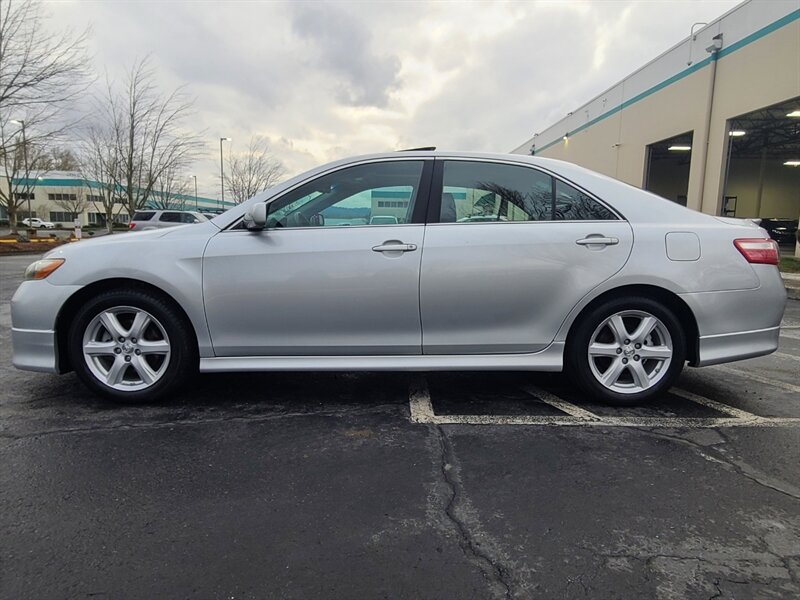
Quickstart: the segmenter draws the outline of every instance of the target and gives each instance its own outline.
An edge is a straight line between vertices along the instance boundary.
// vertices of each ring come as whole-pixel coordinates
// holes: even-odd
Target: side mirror
[[[243,222],[246,228],[251,231],[258,231],[262,230],[266,227],[267,217],[267,207],[266,203],[260,202],[253,205],[248,209],[243,217]]]

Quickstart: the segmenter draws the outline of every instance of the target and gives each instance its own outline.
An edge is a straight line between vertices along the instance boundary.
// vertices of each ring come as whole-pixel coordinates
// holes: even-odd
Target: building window
[[[32,192],[27,193],[21,192],[15,192],[14,195],[14,199],[17,200],[35,200],[35,194]]]
[[[52,222],[71,222],[73,219],[72,214],[68,212],[58,211],[51,211],[49,214],[49,220]]]
[[[103,196],[98,195],[88,194],[86,197],[87,201],[92,202],[98,203],[102,203],[104,199]]]
[[[48,193],[48,199],[52,201],[77,201],[77,194],[53,193]]]

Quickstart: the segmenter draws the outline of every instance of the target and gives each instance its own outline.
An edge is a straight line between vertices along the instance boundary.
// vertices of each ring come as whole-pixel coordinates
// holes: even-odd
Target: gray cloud
[[[202,194],[218,194],[218,137],[233,137],[225,152],[241,150],[253,134],[264,135],[292,174],[323,162],[351,154],[433,144],[450,149],[508,151],[686,36],[693,21],[709,21],[736,4],[736,0],[702,3],[686,1],[635,1],[577,2],[565,1],[556,3],[404,2],[317,3],[199,2],[68,2],[48,4],[54,27],[70,26],[79,31],[91,24],[96,71],[117,77],[136,59],[150,53],[164,89],[187,83],[189,93],[197,98],[195,128],[208,134],[208,154],[193,167]]]
[[[340,6],[327,3],[296,3],[292,17],[292,28],[298,37],[314,48],[313,64],[344,78],[338,87],[337,99],[348,104],[383,107],[387,104],[389,91],[397,87],[397,79],[401,64],[397,56],[383,53],[372,42],[372,35],[367,25]]]

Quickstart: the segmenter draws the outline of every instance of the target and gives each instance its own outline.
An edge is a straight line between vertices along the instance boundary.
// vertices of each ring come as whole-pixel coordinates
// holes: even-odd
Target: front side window
[[[318,178],[286,194],[269,205],[267,224],[268,228],[329,227],[396,225],[410,223],[418,192],[424,161],[397,161],[374,163],[346,168]]]
[[[443,189],[440,213],[440,223],[522,222],[562,220],[612,220],[616,217],[601,204],[575,188],[536,169],[506,164],[461,161],[447,161],[444,166],[443,177]]]

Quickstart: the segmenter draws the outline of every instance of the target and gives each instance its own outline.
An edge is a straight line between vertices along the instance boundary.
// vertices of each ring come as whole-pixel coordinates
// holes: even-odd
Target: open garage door
[[[787,252],[794,252],[797,228],[800,215],[800,96],[791,100],[745,114],[730,120],[728,133],[729,141],[727,171],[723,197],[722,215],[744,218],[754,217],[762,219],[762,224]]]
[[[645,189],[686,207],[688,190],[692,148],[693,132],[688,132],[683,134],[654,143],[647,146],[647,165],[645,177]]]

